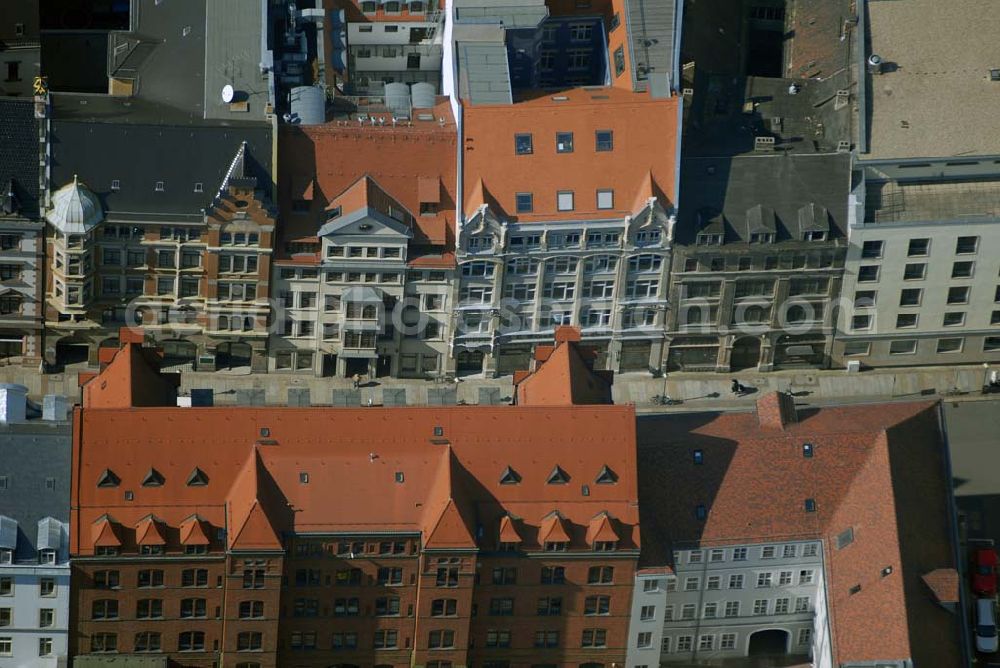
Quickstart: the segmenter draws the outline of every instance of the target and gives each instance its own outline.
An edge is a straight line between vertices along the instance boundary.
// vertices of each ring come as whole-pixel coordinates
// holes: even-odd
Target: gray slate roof
[[[625,21],[629,30],[630,42],[631,60],[636,90],[644,91],[648,87],[644,76],[637,75],[637,68],[642,68],[646,74],[668,74],[673,77],[674,67],[676,2],[681,0],[627,0]]]
[[[775,230],[778,240],[800,239],[806,229],[823,229],[823,219],[828,218],[829,239],[846,238],[851,156],[846,153],[826,154],[776,154],[722,158],[687,158],[682,161],[678,221],[675,234],[679,244],[694,243],[702,221],[709,222],[721,231],[720,222],[724,222],[726,242],[748,241],[752,232]]]
[[[99,199],[109,219],[126,220],[138,217],[148,222],[151,215],[162,215],[164,219],[201,221],[203,209],[210,205],[243,141],[247,141],[247,167],[258,176],[265,188],[270,181],[272,133],[268,126],[253,125],[231,126],[187,125],[134,125],[55,120],[52,124],[52,156],[51,179],[53,190],[71,181],[75,173]],[[156,181],[164,181],[164,192],[155,192]],[[112,191],[111,186],[114,179],[120,180],[120,190]],[[195,191],[195,183],[202,183],[201,193]]]
[[[33,99],[22,99],[0,98],[0,198],[6,197],[8,184],[12,181],[15,199],[20,210],[18,215],[33,219],[37,218],[39,213],[39,159],[38,122],[35,118]],[[0,206],[0,218],[3,218],[3,210]]]
[[[0,475],[7,478],[6,489],[0,488],[0,513],[18,522],[18,539],[15,560],[27,560],[35,557],[39,520],[49,516],[66,523],[70,519],[71,432],[69,423],[44,422],[36,420],[26,423],[0,426]],[[54,478],[54,489],[48,489],[45,482],[50,478]]]
[[[457,46],[460,96],[476,104],[509,104],[513,102],[506,44],[472,43],[461,42]]]

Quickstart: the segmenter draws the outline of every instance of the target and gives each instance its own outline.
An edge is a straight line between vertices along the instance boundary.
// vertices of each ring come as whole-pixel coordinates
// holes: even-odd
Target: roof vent
[[[505,485],[517,484],[521,482],[521,476],[513,469],[509,466],[507,466],[502,473],[499,483]]]
[[[894,568],[890,565],[888,565],[881,569],[880,574],[882,578],[887,577],[887,576],[892,574]]]
[[[873,53],[867,58],[867,70],[869,74],[878,75],[883,74],[883,60],[881,56]]]
[[[440,437],[444,435],[444,431],[443,427],[439,426],[435,426],[433,429],[433,435],[436,437]]]
[[[270,436],[271,435],[270,430],[268,427],[261,427],[259,431],[260,436],[265,438]]]
[[[568,96],[562,95],[558,95],[556,96],[552,96],[552,100],[556,102],[562,102],[567,101],[569,100]]]
[[[140,484],[144,487],[158,487],[163,485],[165,481],[164,476],[154,468],[150,468]]]
[[[308,472],[300,472],[299,475],[299,479],[301,484],[307,484],[309,481],[309,476]]]
[[[560,466],[556,465],[549,475],[546,481],[549,484],[567,484],[569,481],[569,476]]]
[[[398,483],[403,483],[404,481],[404,473],[400,471],[396,471],[398,472],[395,472],[395,482]]]
[[[581,492],[582,496],[587,497],[591,496],[590,495],[590,489],[589,485],[584,484],[581,488]]]
[[[862,589],[861,584],[857,584],[853,586],[849,589],[849,594],[852,595],[859,593]]]
[[[603,465],[595,481],[598,484],[613,484],[618,481],[618,477],[616,473],[606,465]]]

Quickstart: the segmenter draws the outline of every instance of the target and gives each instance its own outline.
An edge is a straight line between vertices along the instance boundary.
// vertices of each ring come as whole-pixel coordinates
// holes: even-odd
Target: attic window
[[[270,437],[271,433],[269,428],[267,427],[261,427],[259,431],[260,437],[264,438],[269,437]]]
[[[396,472],[395,473],[395,482],[398,483],[403,483],[404,481],[404,473],[400,471]]]
[[[163,181],[157,181],[155,184],[155,191],[159,192],[163,192],[165,190],[165,186]]]
[[[163,485],[165,481],[164,477],[155,468],[151,468],[141,482],[142,487],[159,487]]]
[[[204,486],[208,484],[208,476],[199,468],[196,466],[189,476],[186,482],[187,486]]]
[[[556,465],[549,475],[546,481],[549,484],[567,484],[569,481],[569,476],[560,466]]]
[[[201,182],[196,182],[194,185],[194,192],[199,193],[203,192],[203,183]]]
[[[111,182],[111,189],[112,191],[116,191],[120,190],[120,180],[118,179],[113,179]]]
[[[328,221],[338,218],[342,215],[342,206],[338,206],[328,210],[325,215],[325,219]]]
[[[699,449],[693,450],[693,462],[695,465],[699,465],[703,464],[704,459],[703,450]]]
[[[124,492],[124,497],[125,501],[130,501],[134,500],[134,492],[130,490],[128,490]]]
[[[804,443],[802,446],[802,451],[803,457],[808,458],[813,458],[813,444],[809,443]]]
[[[433,429],[433,435],[436,437],[440,437],[444,435],[444,432],[443,427],[439,426],[435,426]]]
[[[114,472],[109,469],[105,469],[100,476],[97,482],[97,487],[117,487],[120,483],[120,479]]]
[[[549,552],[557,552],[566,551],[568,547],[568,542],[564,541],[548,541],[544,543],[544,551]]]
[[[816,512],[816,504],[815,499],[811,498],[807,498],[804,503],[805,511],[808,512]]]
[[[617,474],[606,465],[603,465],[595,481],[598,484],[613,484],[617,482],[618,478]]]
[[[836,536],[836,549],[842,549],[854,542],[854,536],[853,527],[849,527]]]
[[[500,484],[505,485],[511,485],[520,483],[522,478],[518,473],[509,466],[507,466],[501,474]]]
[[[697,504],[695,511],[696,518],[699,520],[705,520],[707,516],[707,510],[704,504]]]
[[[855,584],[857,585],[852,586],[849,591],[849,594],[852,595],[856,594],[860,592],[862,588],[860,584]]]
[[[306,472],[300,472],[299,475],[299,480],[301,484],[307,484],[309,481],[309,474]]]
[[[581,488],[581,492],[582,496],[586,497],[590,496],[590,489],[589,485],[584,484]]]

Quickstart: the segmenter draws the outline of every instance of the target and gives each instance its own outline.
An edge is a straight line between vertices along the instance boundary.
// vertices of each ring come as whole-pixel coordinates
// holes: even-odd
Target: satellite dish
[[[223,102],[228,104],[232,102],[234,98],[234,90],[232,85],[226,84],[223,88],[221,93]]]

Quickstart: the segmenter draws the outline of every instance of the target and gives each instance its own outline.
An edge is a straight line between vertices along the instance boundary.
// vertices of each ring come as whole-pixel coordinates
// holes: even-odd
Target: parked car
[[[995,600],[991,598],[978,598],[976,602],[976,615],[975,642],[977,651],[984,653],[995,653],[998,649],[998,636],[995,612]]]
[[[972,588],[975,595],[985,597],[995,597],[997,593],[997,573],[998,557],[993,548],[978,548],[973,551],[971,568],[972,576]]]

